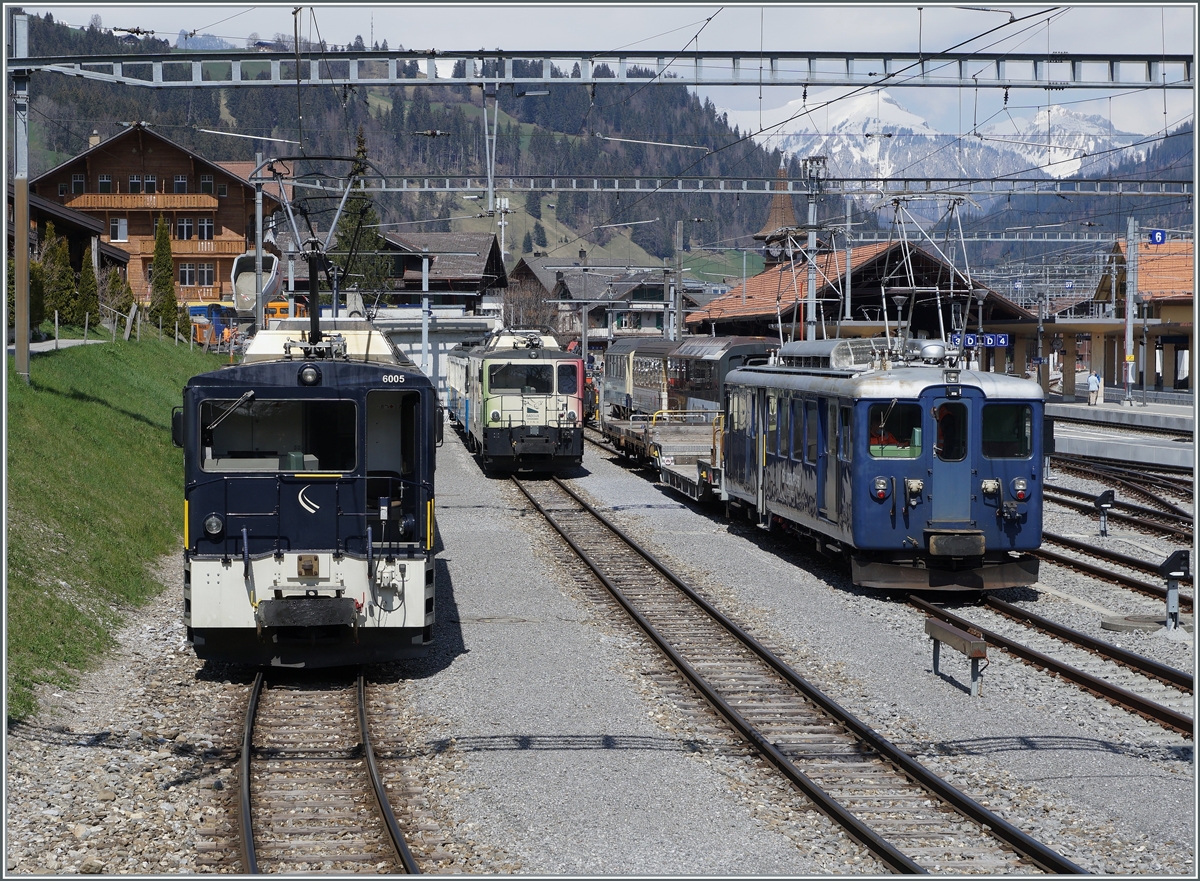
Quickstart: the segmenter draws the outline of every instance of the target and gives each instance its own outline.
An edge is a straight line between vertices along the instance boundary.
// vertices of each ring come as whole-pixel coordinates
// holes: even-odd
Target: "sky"
[[[432,5],[340,3],[301,7],[301,35],[341,46],[361,36],[368,45],[386,39],[390,48],[541,50],[607,52],[622,48],[635,52],[668,54],[686,49],[755,51],[788,50],[931,52],[964,44],[955,51],[1077,52],[1195,54],[1196,4],[1016,5],[973,7],[927,4],[734,4],[705,6],[689,4],[452,4]],[[57,21],[81,27],[97,14],[106,28],[142,28],[173,41],[181,30],[213,34],[241,47],[252,32],[265,39],[293,32],[293,5],[179,4],[169,2],[147,5],[24,5],[29,13],[51,12]],[[1117,130],[1147,134],[1175,127],[1194,115],[1195,94],[1183,91],[1097,93],[1073,90],[1054,93],[1050,99],[1080,112],[1101,116]],[[894,99],[942,133],[969,131],[972,113],[992,115],[1004,106],[1001,89],[981,89],[979,97],[959,89],[905,88],[892,90]],[[742,86],[703,90],[720,109],[761,112],[764,125],[780,118],[769,112],[801,97],[796,88]],[[1030,118],[1047,103],[1046,91],[1026,91],[1010,94],[1007,110]],[[1035,17],[1009,25],[1010,14],[1019,18],[1037,13]],[[809,94],[814,103],[831,95]]]

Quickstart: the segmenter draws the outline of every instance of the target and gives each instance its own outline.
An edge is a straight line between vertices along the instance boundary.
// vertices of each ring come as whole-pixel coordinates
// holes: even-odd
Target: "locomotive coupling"
[[[1005,502],[1002,504],[1001,511],[1002,515],[1005,520],[1016,520],[1020,518],[1020,513],[1016,502]]]

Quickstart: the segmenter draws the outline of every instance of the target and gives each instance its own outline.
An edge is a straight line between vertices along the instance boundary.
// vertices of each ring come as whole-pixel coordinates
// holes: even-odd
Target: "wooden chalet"
[[[94,218],[102,224],[101,241],[129,253],[128,279],[136,299],[149,302],[156,222],[163,216],[169,225],[176,291],[179,301],[232,299],[232,267],[234,259],[255,246],[255,187],[243,177],[219,163],[212,162],[156,132],[143,123],[137,123],[103,142],[95,135],[88,150],[30,181],[31,193]],[[280,200],[266,188],[263,197],[264,222],[280,207]]]
[[[53,223],[56,234],[67,241],[70,264],[76,273],[81,271],[87,247],[92,249],[93,269],[99,278],[114,266],[124,276],[130,255],[120,248],[105,242],[102,237],[103,225],[101,221],[90,215],[67,208],[57,202],[29,193],[30,234],[29,241],[31,255],[36,252],[45,236],[47,223]],[[12,253],[15,246],[14,215],[15,187],[8,184],[8,218],[7,231],[8,253]]]
[[[383,295],[391,306],[420,305],[423,294],[423,259],[428,256],[428,296],[432,306],[453,306],[462,308],[463,314],[470,315],[498,310],[503,291],[509,283],[496,236],[491,233],[445,232],[429,233],[404,233],[384,232],[383,237],[394,265],[389,280],[390,290]]]

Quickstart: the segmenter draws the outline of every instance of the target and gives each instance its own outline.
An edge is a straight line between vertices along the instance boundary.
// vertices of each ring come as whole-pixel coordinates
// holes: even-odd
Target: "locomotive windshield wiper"
[[[247,401],[254,401],[255,393],[252,389],[243,394],[240,398],[224,411],[211,423],[204,429],[209,432],[222,422],[225,418],[242,404]]]

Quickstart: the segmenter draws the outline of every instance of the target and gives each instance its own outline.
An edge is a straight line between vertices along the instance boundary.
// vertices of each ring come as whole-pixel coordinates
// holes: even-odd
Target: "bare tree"
[[[522,279],[515,282],[511,281],[505,291],[503,316],[506,324],[510,326],[547,326],[557,330],[559,312],[557,304],[549,303],[543,288],[535,279]]]

